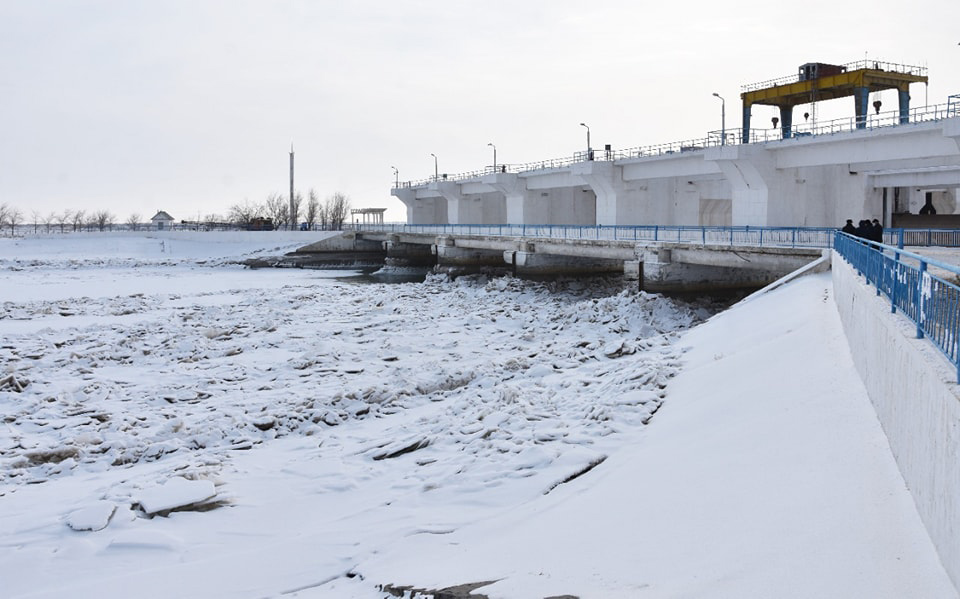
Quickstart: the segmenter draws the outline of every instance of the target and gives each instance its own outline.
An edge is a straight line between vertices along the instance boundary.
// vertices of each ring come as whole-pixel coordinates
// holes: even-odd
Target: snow
[[[539,597],[568,594],[584,597],[957,597],[924,530],[853,366],[832,299],[829,275],[807,276],[707,320],[709,309],[595,283],[530,283],[509,279],[431,277],[424,283],[363,283],[319,270],[245,270],[234,263],[244,256],[285,252],[266,236],[229,244],[172,242],[179,253],[159,255],[156,238],[85,235],[0,240],[0,379],[11,374],[21,385],[0,388],[0,571],[5,597],[136,596],[382,598],[378,584],[432,588],[492,581],[476,590],[491,597]]]
[[[182,508],[203,502],[216,496],[215,484],[208,480],[188,480],[182,477],[174,477],[155,487],[141,492],[139,503],[145,513],[149,515],[178,508]]]
[[[67,520],[67,524],[71,529],[79,531],[97,531],[101,530],[107,526],[116,509],[116,505],[108,501],[96,501],[85,507],[76,510],[68,515]]]

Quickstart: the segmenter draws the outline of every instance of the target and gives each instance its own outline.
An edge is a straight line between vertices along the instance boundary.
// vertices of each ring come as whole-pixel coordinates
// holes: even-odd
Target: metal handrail
[[[479,170],[396,183],[393,189],[400,189],[424,186],[434,182],[455,182],[476,179],[494,173],[523,173],[564,168],[574,164],[590,161],[618,161],[695,152],[708,148],[743,143],[743,130],[739,128],[725,129],[726,139],[722,140],[722,131],[709,131],[706,137],[617,150],[594,150],[589,154],[585,151],[576,152],[572,156],[522,163],[497,165],[496,171],[491,165]],[[792,128],[792,139],[835,134],[860,130],[870,130],[901,125],[899,109],[866,116],[862,121],[854,116],[807,123],[795,123]],[[924,106],[911,109],[908,116],[909,123],[929,122],[960,116],[960,95],[950,96],[948,103]],[[784,141],[781,128],[764,129],[750,128],[750,144]]]
[[[833,248],[833,236],[837,229],[830,227],[711,226],[677,225],[561,225],[539,224],[408,224],[401,223],[359,224],[344,223],[343,230],[394,233],[415,233],[437,235],[451,234],[560,239],[587,239],[621,241],[644,241],[694,243],[709,245],[751,245],[808,248]],[[883,234],[885,244],[898,247],[960,247],[960,229],[921,229],[887,228]]]
[[[931,266],[960,281],[960,268],[885,244],[864,240],[837,231],[834,241],[834,249],[881,294],[890,299],[892,313],[899,311],[916,325],[916,338],[927,337],[945,356],[954,366],[960,384],[960,350],[957,345],[960,338],[960,287],[930,270]]]
[[[357,225],[356,230],[370,232],[401,233],[414,233],[436,235],[450,234],[515,237],[529,239],[598,240],[612,241],[685,243],[720,246],[752,246],[806,248],[832,248],[835,228],[822,227],[684,226],[638,225],[601,225],[497,224],[490,225],[472,224],[428,224],[414,225],[380,224],[374,225]],[[897,232],[888,233],[891,239],[898,239]]]

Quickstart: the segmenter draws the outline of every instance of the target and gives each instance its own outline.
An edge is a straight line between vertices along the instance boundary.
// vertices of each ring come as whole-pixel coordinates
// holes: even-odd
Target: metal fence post
[[[893,263],[891,266],[891,292],[890,296],[891,302],[891,313],[896,313],[896,301],[900,285],[898,280],[899,268],[899,262],[900,252],[894,252],[894,258]]]
[[[916,291],[917,293],[917,304],[918,308],[917,317],[916,337],[921,340],[924,336],[923,326],[925,319],[924,315],[925,307],[925,302],[923,290],[925,276],[927,269],[927,263],[921,260],[920,265]]]

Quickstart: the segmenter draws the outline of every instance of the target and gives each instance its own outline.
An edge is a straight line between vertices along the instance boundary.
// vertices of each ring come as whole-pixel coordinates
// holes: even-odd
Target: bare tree
[[[15,228],[22,222],[23,216],[22,212],[18,209],[14,207],[7,208],[6,218],[6,222],[10,227],[11,232],[11,236],[13,236],[15,232]]]
[[[31,210],[31,217],[33,222],[34,228],[34,234],[38,233],[39,226],[42,220],[42,216],[39,210]]]
[[[228,222],[227,218],[221,215],[214,213],[209,213],[203,217],[203,223],[207,230],[215,230],[219,227],[221,227]]]
[[[350,208],[350,202],[348,197],[339,191],[326,199],[325,208],[327,214],[327,218],[332,230],[340,230],[347,218]]]
[[[141,215],[138,213],[132,213],[128,218],[126,223],[131,231],[138,231],[141,220]]]
[[[59,225],[61,234],[65,232],[66,225],[70,224],[72,221],[72,214],[70,210],[65,210],[61,213],[54,213],[53,215],[56,223]]]
[[[305,218],[309,228],[312,230],[317,221],[319,215],[320,203],[315,190],[311,188],[308,193],[308,198]]]
[[[6,222],[8,213],[11,209],[5,202],[0,205],[0,229],[4,226]]]
[[[71,220],[73,227],[73,231],[81,230],[86,222],[86,216],[85,211],[81,210],[77,210],[71,213]]]
[[[57,222],[58,218],[57,214],[53,212],[49,212],[43,219],[43,223],[45,227],[45,232],[50,233],[53,223]]]
[[[228,213],[228,221],[238,225],[245,226],[251,223],[254,219],[263,218],[264,214],[264,206],[252,203],[245,199],[242,204],[235,204],[230,207]]]
[[[114,217],[109,211],[101,210],[92,215],[92,220],[99,231],[103,231],[108,228],[112,228]]]
[[[298,224],[303,202],[303,195],[299,192],[295,192],[293,200],[290,206],[291,211],[289,215],[289,221],[291,230],[296,229]]]
[[[289,208],[288,202],[281,194],[273,193],[268,196],[265,203],[265,209],[267,217],[271,219],[276,227],[288,222]]]

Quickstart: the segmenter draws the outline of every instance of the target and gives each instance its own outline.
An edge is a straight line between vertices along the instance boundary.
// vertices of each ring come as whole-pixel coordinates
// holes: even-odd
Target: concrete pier
[[[375,232],[356,232],[342,239],[307,246],[294,254],[294,259],[304,253],[318,260],[324,245],[337,252],[344,243],[366,248],[382,247],[387,265],[427,267],[454,274],[500,271],[528,277],[622,275],[638,281],[639,288],[653,292],[695,292],[759,288],[821,257],[822,250],[814,248],[727,246],[659,241],[653,242],[607,239],[574,239],[488,235]]]

